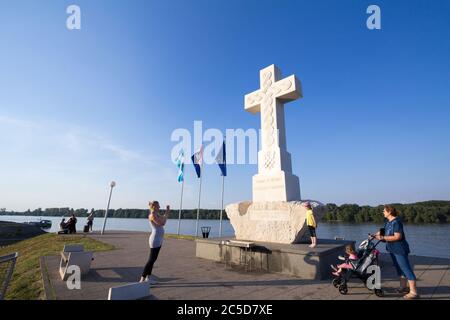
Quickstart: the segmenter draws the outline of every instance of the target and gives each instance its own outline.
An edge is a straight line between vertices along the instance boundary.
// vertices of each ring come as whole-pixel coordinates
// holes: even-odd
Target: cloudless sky
[[[286,77],[294,73],[302,82],[304,98],[288,104],[285,109],[288,151],[292,154],[294,173],[299,176],[303,197],[324,202],[370,204],[419,201],[435,199],[450,200],[450,0],[423,1],[416,0],[374,1],[352,0],[311,1],[225,0],[220,1],[194,0],[147,1],[103,0],[42,1],[0,0],[0,206],[12,210],[55,207],[102,208],[106,205],[109,181],[118,181],[112,199],[112,208],[145,208],[148,200],[157,199],[178,209],[180,186],[176,180],[177,170],[171,160],[171,133],[179,127],[193,131],[193,121],[202,120],[204,128],[260,128],[260,116],[244,112],[243,96],[259,88],[259,70],[275,63]],[[225,204],[251,199],[251,178],[257,171],[257,165],[230,165],[225,187]],[[203,183],[202,207],[219,209],[221,179],[217,165],[206,166]],[[192,166],[187,166],[184,207],[196,208],[199,185]],[[71,4],[80,5],[82,29],[70,31],[66,28],[66,8]],[[372,3],[381,7],[382,30],[368,30],[366,9]]]

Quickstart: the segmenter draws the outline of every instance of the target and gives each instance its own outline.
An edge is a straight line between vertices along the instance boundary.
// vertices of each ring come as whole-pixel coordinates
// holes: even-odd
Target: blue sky
[[[0,0],[0,148],[0,207],[15,210],[54,207],[105,207],[109,181],[117,180],[111,207],[145,208],[148,200],[155,199],[178,208],[180,191],[170,153],[174,145],[169,138],[176,128],[193,129],[194,120],[202,120],[204,128],[259,128],[260,117],[244,111],[243,96],[259,88],[259,70],[271,64],[279,65],[285,77],[295,73],[302,82],[304,98],[286,105],[287,145],[293,159],[293,172],[299,176],[303,197],[324,202],[369,204],[444,199],[450,200],[450,62],[450,2],[445,0],[425,1],[289,1],[245,0],[209,1],[110,1],[24,1]],[[251,198],[251,178],[257,171],[257,165],[232,165],[226,180],[225,204]],[[220,178],[218,166],[205,167],[202,207],[220,208]],[[184,204],[187,209],[196,207],[198,182],[191,167],[187,167]],[[66,27],[66,8],[71,4],[79,4],[82,14],[82,30],[69,31]],[[368,30],[366,9],[372,3],[381,7],[382,30]]]

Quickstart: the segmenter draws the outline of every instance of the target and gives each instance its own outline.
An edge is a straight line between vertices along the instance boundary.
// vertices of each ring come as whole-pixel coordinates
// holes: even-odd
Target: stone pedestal
[[[280,171],[272,174],[257,174],[253,176],[253,198],[254,202],[279,201],[296,201],[300,200],[300,186],[298,177],[288,172]]]
[[[288,244],[299,243],[307,231],[306,220],[306,209],[300,201],[295,201],[287,202],[283,201],[265,202],[262,201],[258,202],[245,201],[243,202],[231,204],[226,207],[226,213],[235,231],[235,237],[239,240],[244,240],[270,242]],[[308,201],[312,205],[315,218],[318,223],[326,212],[326,206],[319,202],[315,201]]]
[[[337,256],[345,254],[345,245],[350,245],[354,246],[354,241],[342,241],[319,239],[319,245],[313,249],[309,248],[308,244],[283,244],[260,242],[254,242],[254,246],[244,254],[243,249],[238,247],[230,247],[225,244],[226,240],[235,240],[232,238],[211,239],[196,239],[196,256],[200,258],[225,263],[225,266],[242,270],[245,266],[245,270],[286,274],[306,280],[322,280],[329,279],[331,275],[330,268],[330,264],[336,264]]]

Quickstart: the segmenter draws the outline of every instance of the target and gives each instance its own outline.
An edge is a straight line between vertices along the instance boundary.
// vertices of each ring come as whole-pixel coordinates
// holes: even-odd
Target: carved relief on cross
[[[260,89],[249,94],[245,95],[245,110],[252,113],[261,112],[261,142],[263,158],[265,169],[270,169],[275,165],[271,162],[277,162],[276,154],[287,152],[284,117],[284,104],[302,97],[301,82],[293,75],[281,80],[281,71],[274,65],[265,68],[260,71]],[[282,162],[282,158],[278,160]]]

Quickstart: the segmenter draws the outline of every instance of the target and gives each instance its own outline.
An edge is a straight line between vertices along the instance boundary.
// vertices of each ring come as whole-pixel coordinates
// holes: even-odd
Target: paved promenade
[[[349,293],[343,296],[332,286],[330,281],[304,280],[280,274],[255,272],[247,272],[235,267],[231,269],[223,264],[201,259],[195,257],[195,242],[189,240],[165,239],[158,259],[152,272],[159,283],[151,287],[151,295],[147,299],[173,299],[192,300],[211,299],[216,300],[239,299],[354,299],[398,299],[402,297],[393,291],[398,285],[398,281],[388,256],[382,256],[382,285],[387,295],[383,298],[378,298],[364,287],[361,281],[354,279],[349,283]],[[112,244],[118,249],[112,251],[95,253],[90,273],[82,279],[82,290],[68,290],[65,282],[61,281],[58,271],[60,256],[49,256],[42,259],[44,266],[44,281],[48,299],[67,300],[89,299],[87,300],[107,299],[108,291],[111,287],[138,281],[149,252],[148,243],[148,233],[130,232],[108,232],[103,235],[93,234],[88,236]],[[419,294],[425,299],[450,299],[450,260],[445,259],[411,256],[418,279]]]

